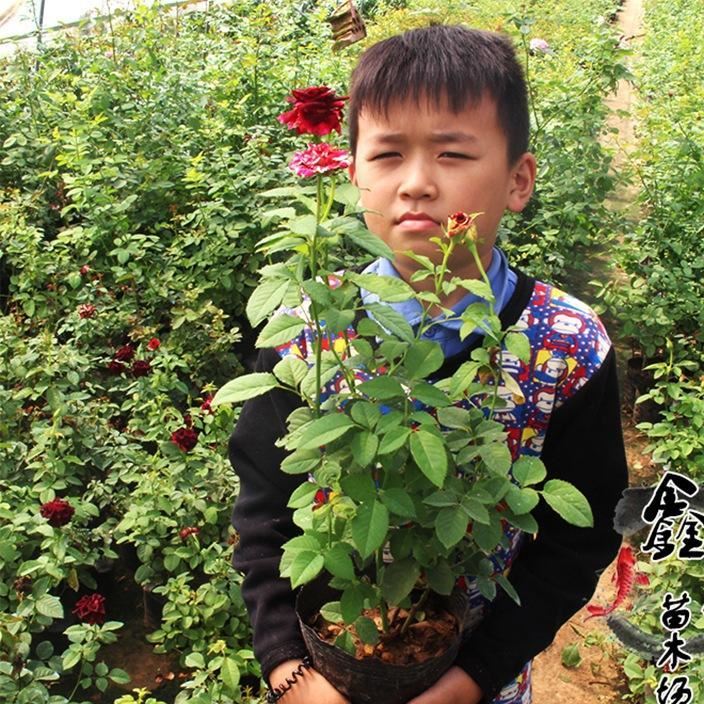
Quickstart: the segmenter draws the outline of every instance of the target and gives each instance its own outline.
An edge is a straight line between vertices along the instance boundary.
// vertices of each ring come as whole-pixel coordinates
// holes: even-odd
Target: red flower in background
[[[97,309],[94,305],[90,304],[82,304],[78,306],[78,313],[81,319],[85,319],[94,317]]]
[[[200,407],[201,411],[208,413],[213,413],[211,406],[211,403],[213,399],[213,394],[207,394],[203,402]]]
[[[154,351],[159,348],[161,344],[159,339],[155,337],[152,337],[147,344],[147,346],[150,351]]]
[[[171,441],[179,447],[182,451],[187,452],[191,450],[196,446],[198,439],[198,434],[196,430],[187,427],[183,427],[175,431],[171,434]]]
[[[56,499],[41,505],[40,513],[52,527],[60,527],[69,523],[75,511],[75,509],[64,499]]]
[[[94,593],[90,595],[85,595],[78,600],[72,612],[75,615],[82,621],[89,624],[100,624],[104,623],[106,615],[105,608],[105,597],[98,593]]]
[[[351,156],[347,150],[335,148],[325,142],[317,144],[309,144],[306,150],[295,153],[289,165],[290,169],[300,177],[308,178],[320,174],[324,174],[349,167],[351,160]]]
[[[192,420],[192,416],[189,414],[184,414],[183,416],[183,420],[184,424],[187,428],[191,428],[193,424]]]
[[[279,115],[277,119],[291,129],[295,129],[299,135],[306,133],[321,136],[327,135],[334,130],[341,134],[342,109],[347,96],[337,96],[332,89],[326,86],[315,86],[304,89],[294,89],[291,96],[287,96],[287,101],[293,105],[292,109]]]
[[[90,272],[90,265],[86,264],[80,267],[80,274],[85,276],[86,275]]]
[[[179,532],[179,537],[185,541],[189,536],[194,535],[198,535],[200,532],[200,528],[196,526],[183,527]]]
[[[116,360],[112,360],[107,366],[107,372],[113,375],[118,375],[123,373],[126,369],[126,365]]]
[[[114,356],[115,359],[120,361],[127,362],[131,361],[134,356],[135,352],[135,348],[129,344],[125,344],[117,349]]]
[[[136,360],[132,366],[132,372],[133,376],[138,377],[142,377],[148,375],[151,371],[151,366],[149,360]]]

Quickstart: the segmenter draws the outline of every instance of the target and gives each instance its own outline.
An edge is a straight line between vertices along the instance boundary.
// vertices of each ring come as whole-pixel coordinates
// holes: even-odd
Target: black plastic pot
[[[360,660],[322,640],[309,624],[314,621],[321,606],[329,601],[339,599],[339,592],[319,583],[313,583],[301,588],[296,603],[297,613],[304,640],[314,666],[334,686],[354,704],[404,704],[430,687],[448,670],[456,658],[462,635],[459,629],[444,653],[419,664],[409,665],[397,665],[386,663],[375,658]],[[457,618],[458,624],[464,623],[467,606],[465,593],[457,591],[446,599],[445,608]]]

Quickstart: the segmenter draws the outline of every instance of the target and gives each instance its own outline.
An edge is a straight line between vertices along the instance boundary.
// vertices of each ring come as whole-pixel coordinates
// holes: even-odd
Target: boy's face
[[[361,205],[372,212],[364,213],[368,228],[390,246],[397,254],[395,264],[405,279],[418,267],[414,262],[398,253],[408,249],[438,261],[438,249],[428,238],[442,235],[441,223],[446,225],[448,216],[458,211],[483,213],[477,220],[480,256],[484,265],[488,266],[499,223],[505,209],[521,211],[531,195],[535,177],[535,160],[530,153],[523,154],[513,166],[508,163],[506,136],[499,126],[494,99],[486,96],[478,104],[454,114],[447,106],[430,106],[423,100],[419,109],[412,100],[390,105],[388,119],[364,111],[360,112],[357,150],[349,172],[352,182],[361,189]],[[468,277],[477,275],[472,256],[465,247],[457,247],[449,266],[454,274]]]

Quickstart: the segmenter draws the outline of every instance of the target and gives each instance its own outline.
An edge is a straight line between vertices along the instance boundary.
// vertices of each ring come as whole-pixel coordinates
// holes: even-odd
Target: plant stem
[[[380,600],[379,605],[380,615],[382,623],[382,627],[384,634],[389,634],[388,608],[388,604],[383,597]],[[383,546],[377,550],[375,555],[376,561],[376,570],[375,581],[378,585],[380,581],[380,576],[383,565]]]
[[[400,632],[400,636],[403,636],[406,632],[417,612],[426,602],[430,593],[430,587],[426,587],[418,601],[414,604],[412,606],[406,619],[403,624]]]

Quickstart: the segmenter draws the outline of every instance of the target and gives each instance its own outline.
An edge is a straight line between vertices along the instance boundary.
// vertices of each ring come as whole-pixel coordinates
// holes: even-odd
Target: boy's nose
[[[416,200],[424,198],[431,199],[437,197],[437,186],[431,170],[421,164],[409,165],[409,168],[404,172],[401,184],[399,190],[400,195]]]

